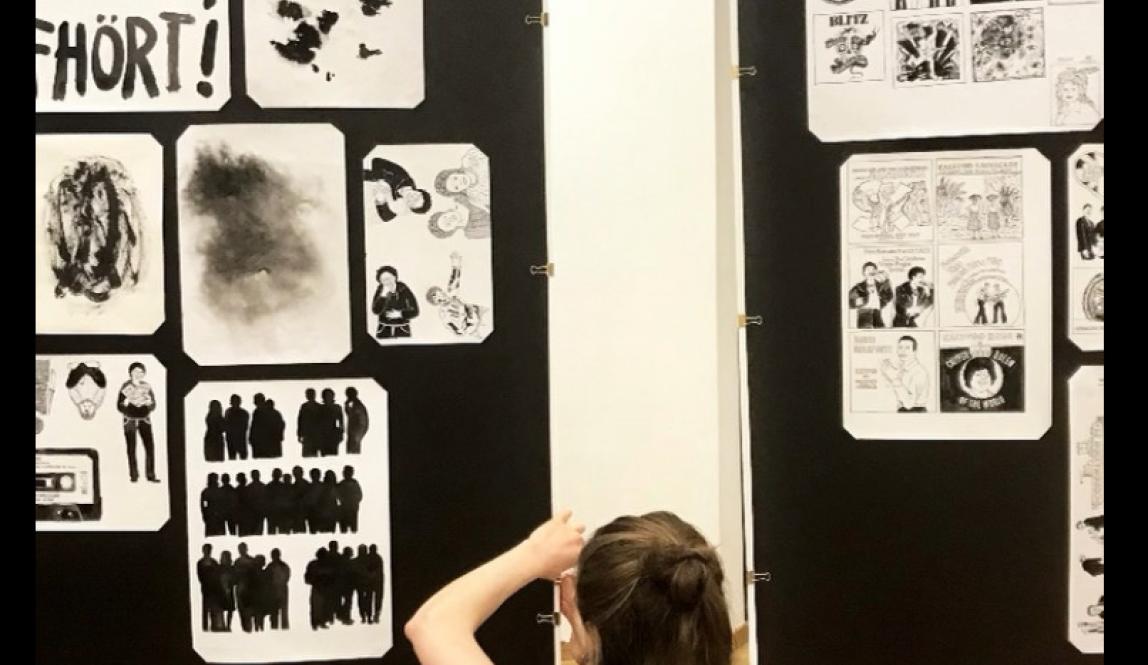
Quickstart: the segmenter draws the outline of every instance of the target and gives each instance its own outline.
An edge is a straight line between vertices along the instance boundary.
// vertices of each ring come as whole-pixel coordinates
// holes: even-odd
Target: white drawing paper
[[[1070,157],[1067,165],[1068,217],[1066,225],[1068,237],[1069,305],[1069,325],[1070,339],[1084,351],[1104,351],[1104,144],[1084,144]]]
[[[1103,612],[1104,568],[1104,366],[1085,366],[1080,368],[1070,381],[1070,440],[1069,444],[1070,474],[1069,482],[1070,500],[1070,531],[1068,640],[1084,653],[1104,653],[1104,616]]]

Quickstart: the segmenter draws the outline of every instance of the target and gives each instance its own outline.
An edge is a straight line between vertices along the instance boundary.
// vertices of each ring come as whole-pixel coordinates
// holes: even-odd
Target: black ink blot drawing
[[[311,64],[315,59],[318,51],[324,44],[325,39],[339,19],[339,14],[328,10],[322,10],[316,17],[300,4],[289,0],[279,0],[276,11],[281,18],[294,22],[292,37],[284,42],[271,41],[271,44],[282,57],[292,62],[300,64]]]
[[[393,0],[359,0],[362,13],[366,16],[376,16],[384,7],[389,7],[393,4]]]
[[[138,283],[142,261],[141,209],[134,184],[121,163],[106,157],[90,157],[73,162],[55,179],[46,195],[48,203],[46,224],[57,297],[82,296],[95,303],[106,302],[120,289],[129,289]]]
[[[208,473],[206,486],[200,494],[200,505],[205,537],[232,535],[248,536],[330,533],[358,533],[359,509],[363,499],[363,490],[351,466],[344,466],[341,480],[337,479],[334,470],[321,471],[313,467],[306,476],[302,467],[297,466],[288,474],[277,468],[272,470],[270,480],[265,483],[259,470],[236,473],[234,485],[230,474]]]
[[[364,43],[360,43],[359,46],[358,57],[361,59],[366,59],[381,55],[383,50],[379,49],[370,49]]]
[[[315,297],[322,272],[319,252],[302,218],[312,204],[299,191],[299,186],[269,163],[253,154],[233,155],[226,147],[200,149],[196,156],[194,168],[184,193],[194,212],[208,219],[210,226],[198,249],[205,259],[202,287],[206,302],[219,316],[247,324],[297,306]]]
[[[85,420],[93,420],[103,402],[105,396],[107,381],[105,374],[100,368],[99,363],[82,363],[69,365],[69,370],[65,383],[70,398],[77,408],[81,417]]]

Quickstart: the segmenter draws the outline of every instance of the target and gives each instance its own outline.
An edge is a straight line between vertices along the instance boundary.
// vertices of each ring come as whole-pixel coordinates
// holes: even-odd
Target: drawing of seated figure
[[[1080,482],[1083,483],[1087,480],[1092,479],[1091,504],[1094,509],[1099,508],[1103,505],[1103,451],[1104,423],[1103,416],[1098,416],[1091,428],[1089,440],[1077,443],[1078,454],[1089,457],[1082,469]]]
[[[426,297],[428,302],[437,307],[443,324],[459,337],[470,335],[481,339],[485,336],[486,318],[489,312],[488,308],[462,301],[457,294],[461,285],[461,256],[456,252],[451,254],[451,275],[446,289],[436,286],[429,288]]]
[[[435,178],[435,188],[438,193],[461,203],[469,203],[470,207],[477,208],[489,213],[491,208],[490,199],[490,184],[489,161],[486,155],[476,148],[472,148],[464,154],[459,168],[444,169]]]

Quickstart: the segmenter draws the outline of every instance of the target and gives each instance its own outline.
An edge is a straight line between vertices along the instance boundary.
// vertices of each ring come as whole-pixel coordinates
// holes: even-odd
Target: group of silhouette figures
[[[242,398],[236,394],[231,395],[227,410],[218,399],[210,401],[205,419],[204,460],[210,462],[220,462],[225,460],[272,459],[282,457],[287,422],[272,400],[259,393],[253,396],[254,408],[250,411],[244,408]],[[296,420],[296,437],[304,457],[331,456],[339,454],[339,446],[346,440],[346,454],[360,454],[363,439],[369,428],[369,413],[359,398],[357,388],[346,388],[344,405],[335,401],[335,391],[329,388],[322,391],[320,401],[316,401],[316,391],[309,387],[305,392],[305,400],[299,408]]]
[[[232,485],[230,474],[208,473],[206,488],[201,491],[200,504],[206,537],[231,535],[244,536],[315,533],[356,533],[358,529],[358,513],[364,494],[351,466],[344,466],[342,480],[337,480],[335,472],[328,470],[324,475],[319,469],[311,468],[308,480],[302,467],[296,465],[290,474],[274,468],[269,482],[263,482],[259,470],[252,470],[249,475],[239,472]]]
[[[236,611],[243,632],[262,632],[269,626],[271,630],[289,630],[289,584],[292,569],[282,560],[279,548],[270,551],[270,561],[262,555],[250,556],[246,543],[239,543],[234,561],[229,551],[223,551],[217,561],[212,555],[213,548],[209,544],[202,547],[203,556],[197,563],[197,575],[202,597],[202,630],[206,632],[232,632]],[[313,630],[326,629],[337,622],[346,625],[354,624],[353,611],[357,603],[359,621],[364,624],[378,623],[383,600],[385,576],[383,562],[376,545],[359,545],[357,552],[348,546],[340,550],[337,541],[330,541],[328,548],[318,550],[315,558],[305,567],[304,582],[310,586],[310,622]]]

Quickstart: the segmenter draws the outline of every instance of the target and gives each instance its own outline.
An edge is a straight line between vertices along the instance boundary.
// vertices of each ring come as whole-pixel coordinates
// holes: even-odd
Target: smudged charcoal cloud
[[[380,11],[383,8],[392,6],[394,0],[360,0],[361,10],[364,15],[369,16],[376,16]]]
[[[250,154],[233,155],[226,147],[207,147],[197,153],[194,168],[184,193],[194,212],[209,219],[209,228],[198,248],[205,260],[202,287],[207,304],[217,314],[228,319],[249,323],[296,307],[317,295],[320,289],[323,270],[318,250],[302,218],[312,204],[298,192],[299,187],[265,160]]]

